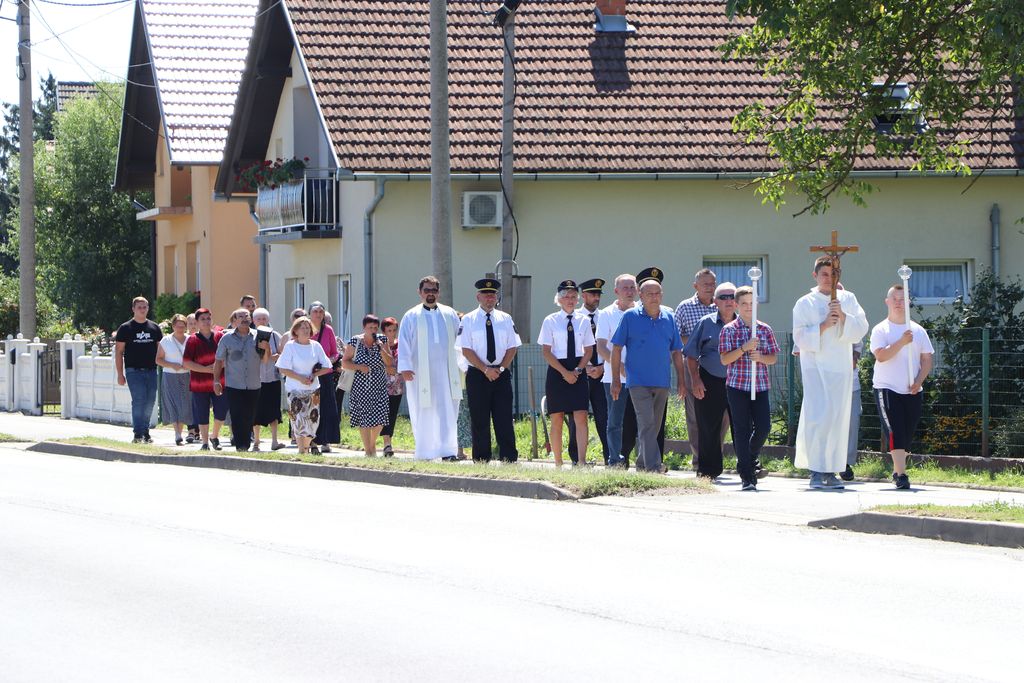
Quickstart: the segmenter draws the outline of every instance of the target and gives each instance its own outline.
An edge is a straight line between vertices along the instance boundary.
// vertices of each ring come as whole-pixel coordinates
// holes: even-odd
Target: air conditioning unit
[[[462,228],[466,229],[485,228],[501,228],[503,216],[503,208],[502,193],[498,191],[475,191],[473,192],[464,192],[462,196],[463,200],[462,204],[463,210]]]

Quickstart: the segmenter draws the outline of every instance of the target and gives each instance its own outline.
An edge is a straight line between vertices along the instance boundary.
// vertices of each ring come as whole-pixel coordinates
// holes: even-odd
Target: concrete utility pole
[[[503,99],[501,180],[504,191],[501,242],[501,252],[502,266],[497,273],[501,283],[502,308],[511,314],[513,310],[512,269],[514,229],[512,214],[514,167],[514,102],[515,92],[514,69],[514,14],[508,18],[503,28]]]
[[[451,186],[449,132],[447,34],[447,0],[430,0],[430,104],[431,126],[431,213],[433,274],[440,279],[439,300],[448,305],[453,305],[451,216]]]
[[[18,52],[20,88],[19,152],[20,166],[19,206],[20,212],[20,262],[19,323],[20,331],[28,340],[36,336],[36,270],[34,216],[35,206],[32,84],[30,28],[30,9],[28,0],[20,0],[18,12],[19,36]]]

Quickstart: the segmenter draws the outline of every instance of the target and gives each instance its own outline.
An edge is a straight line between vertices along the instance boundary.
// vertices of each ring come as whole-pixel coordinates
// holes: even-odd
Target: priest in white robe
[[[458,450],[457,421],[461,396],[461,378],[455,346],[460,321],[454,310],[437,302],[439,286],[436,278],[429,276],[422,279],[419,285],[420,304],[408,310],[401,318],[398,349],[398,370],[404,377],[417,459],[456,458]]]
[[[795,344],[799,347],[803,389],[803,396],[796,440],[795,466],[811,470],[810,488],[842,489],[843,485],[835,474],[846,469],[853,382],[855,378],[853,363],[853,345],[864,337],[868,329],[866,314],[851,291],[838,289],[836,302],[831,301],[832,285],[832,260],[824,255],[816,260],[814,275],[817,286],[796,302],[793,311],[793,331]]]

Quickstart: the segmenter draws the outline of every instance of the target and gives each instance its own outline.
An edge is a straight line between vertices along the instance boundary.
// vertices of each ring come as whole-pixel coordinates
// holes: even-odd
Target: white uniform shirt
[[[545,318],[541,327],[537,343],[543,345],[549,345],[556,359],[567,359],[569,355],[567,351],[567,331],[569,315],[560,310]],[[581,359],[584,354],[584,347],[595,345],[595,339],[592,331],[589,317],[580,310],[575,310],[571,315],[574,332],[576,351],[576,356]]]
[[[622,318],[626,311],[620,310],[616,301],[612,304],[602,309],[598,318],[598,327],[596,338],[605,340],[611,351],[611,346],[610,341],[614,334]],[[621,352],[622,368],[622,376],[620,379],[625,383],[625,361],[627,350],[623,347]],[[602,377],[602,382],[608,384],[612,384],[612,375],[609,362],[609,366]]]
[[[456,339],[455,345],[460,355],[463,348],[467,348],[473,351],[485,365],[497,365],[501,363],[508,349],[517,348],[523,344],[516,330],[512,317],[506,312],[495,309],[490,314],[495,344],[495,358],[492,362],[487,360],[487,313],[479,307],[463,316]]]
[[[873,373],[873,388],[878,389],[888,389],[901,394],[909,394],[909,380],[907,366],[907,354],[911,353],[911,361],[914,378],[921,370],[921,353],[933,354],[934,350],[926,330],[915,322],[911,321],[913,340],[911,344],[903,347],[889,361],[881,362],[876,360]],[[886,319],[873,328],[870,339],[870,347],[873,352],[897,342],[901,337],[907,328],[906,324],[892,322]]]

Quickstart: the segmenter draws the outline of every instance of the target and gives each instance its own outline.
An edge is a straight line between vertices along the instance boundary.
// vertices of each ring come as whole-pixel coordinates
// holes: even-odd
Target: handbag
[[[355,371],[342,369],[337,387],[341,390],[346,392],[350,391],[353,381],[355,375]]]

